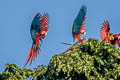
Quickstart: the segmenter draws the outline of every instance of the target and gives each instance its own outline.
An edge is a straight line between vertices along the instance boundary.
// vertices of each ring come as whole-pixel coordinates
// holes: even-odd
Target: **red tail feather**
[[[40,49],[38,44],[34,44],[33,43],[32,47],[30,49],[29,54],[25,63],[24,67],[28,64],[29,60],[31,65],[33,63],[31,62],[35,59],[35,55],[37,58],[37,52],[39,55],[39,51]],[[33,45],[34,45],[36,46],[33,47]]]
[[[24,67],[27,65],[31,57],[32,53],[32,47],[31,47],[29,52],[28,57],[25,63]]]

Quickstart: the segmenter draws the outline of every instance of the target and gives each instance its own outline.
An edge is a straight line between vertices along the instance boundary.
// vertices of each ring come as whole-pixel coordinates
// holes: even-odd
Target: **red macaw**
[[[113,36],[110,32],[110,26],[108,21],[104,21],[103,26],[102,25],[100,36],[102,41],[105,42],[109,43],[115,46],[117,43],[120,48],[120,33],[118,34],[113,34]]]
[[[37,13],[33,19],[30,30],[31,35],[33,42],[32,46],[31,47],[26,61],[24,66],[26,66],[28,64],[29,60],[31,65],[32,61],[35,57],[36,55],[36,58],[38,53],[39,55],[40,45],[40,40],[42,43],[42,39],[44,39],[46,35],[48,30],[48,26],[49,18],[48,13],[46,13],[43,15],[42,15],[39,13]]]
[[[85,23],[86,13],[87,9],[86,6],[82,6],[77,16],[74,21],[72,29],[73,38],[74,42],[73,44],[75,44],[77,42],[81,43],[82,42],[81,35],[82,34],[86,35],[84,34],[86,34],[86,30],[84,28]]]

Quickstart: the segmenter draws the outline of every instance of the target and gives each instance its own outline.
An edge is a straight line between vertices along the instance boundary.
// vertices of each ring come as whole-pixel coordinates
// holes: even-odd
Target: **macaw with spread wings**
[[[87,11],[87,9],[86,6],[83,6],[81,7],[79,12],[76,18],[75,19],[73,24],[73,27],[72,28],[73,41],[74,41],[72,44],[72,45],[70,44],[71,45],[69,49],[67,49],[65,52],[69,53],[71,51],[70,48],[73,48],[76,44],[78,44],[78,43],[83,43],[83,39],[81,39],[81,36],[83,34],[85,35],[86,34],[86,30],[84,29],[84,26],[85,26],[86,11]],[[63,44],[67,44],[67,43],[63,43]],[[69,45],[69,44],[68,45]]]
[[[26,61],[24,67],[28,64],[29,60],[31,65],[32,62],[34,58],[35,60],[35,55],[37,58],[37,54],[39,54],[40,46],[40,41],[41,43],[43,38],[44,39],[46,35],[48,30],[48,26],[49,18],[48,13],[46,13],[42,15],[39,13],[37,13],[33,19],[30,30],[31,37],[33,41],[33,43],[31,47]]]
[[[104,21],[103,25],[100,31],[101,32],[100,35],[102,41],[105,42],[109,43],[115,46],[117,43],[120,48],[120,33],[118,34],[111,34],[110,31],[110,26],[108,21]]]
[[[77,16],[74,21],[72,29],[73,38],[74,42],[73,44],[77,43],[75,42],[81,43],[82,42],[81,35],[82,34],[86,35],[84,34],[86,34],[86,30],[84,28],[85,23],[86,13],[87,9],[86,6],[82,6]]]

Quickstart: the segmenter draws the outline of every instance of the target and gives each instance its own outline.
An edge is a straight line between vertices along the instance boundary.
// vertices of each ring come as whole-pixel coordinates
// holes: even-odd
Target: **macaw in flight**
[[[48,29],[49,16],[48,13],[46,13],[42,15],[39,13],[37,13],[33,19],[30,30],[31,37],[33,41],[32,45],[29,52],[27,59],[24,66],[24,67],[28,64],[29,60],[31,65],[32,62],[34,58],[35,60],[35,55],[37,58],[37,54],[39,54],[40,46],[40,41],[41,43],[43,38],[44,39],[47,33]]]
[[[117,43],[120,48],[120,33],[118,34],[114,34],[110,33],[110,26],[108,21],[104,21],[103,25],[100,31],[101,32],[100,35],[102,41],[105,42],[109,43],[115,46]]]
[[[84,35],[86,34],[86,30],[84,28],[85,23],[86,13],[87,9],[86,6],[82,6],[77,16],[74,21],[72,29],[73,39],[74,42],[73,45],[77,43],[82,43],[81,34],[85,34]]]

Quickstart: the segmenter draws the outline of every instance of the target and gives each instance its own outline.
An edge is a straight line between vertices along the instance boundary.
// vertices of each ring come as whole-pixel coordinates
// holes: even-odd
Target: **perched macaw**
[[[86,34],[86,30],[84,28],[85,23],[86,13],[87,9],[86,6],[82,6],[77,16],[74,21],[72,29],[73,41],[74,41],[70,47],[69,49],[68,49],[64,52],[68,53],[71,52],[70,48],[72,48],[74,48],[77,43],[82,43],[83,41],[83,39],[81,39],[81,34],[85,34],[84,35]],[[67,44],[67,43],[63,43],[62,41],[63,44]],[[68,45],[69,45],[70,44],[68,44]]]
[[[29,52],[26,62],[24,66],[26,66],[30,60],[30,64],[31,64],[33,59],[35,59],[35,55],[37,58],[37,54],[39,54],[40,46],[40,41],[41,43],[43,38],[44,39],[47,33],[48,27],[49,18],[48,13],[46,13],[43,15],[42,15],[39,13],[37,13],[33,19],[30,30],[31,37],[33,41],[32,45]]]
[[[86,35],[84,34],[86,34],[86,30],[84,28],[85,23],[86,13],[87,9],[86,6],[82,6],[77,16],[74,21],[72,29],[73,39],[74,43],[72,44],[75,44],[77,42],[81,43],[82,42],[81,35],[82,34]]]
[[[118,34],[114,34],[110,33],[110,26],[108,21],[104,21],[103,26],[102,25],[100,36],[102,41],[105,42],[109,43],[115,46],[117,43],[120,48],[120,33]]]

